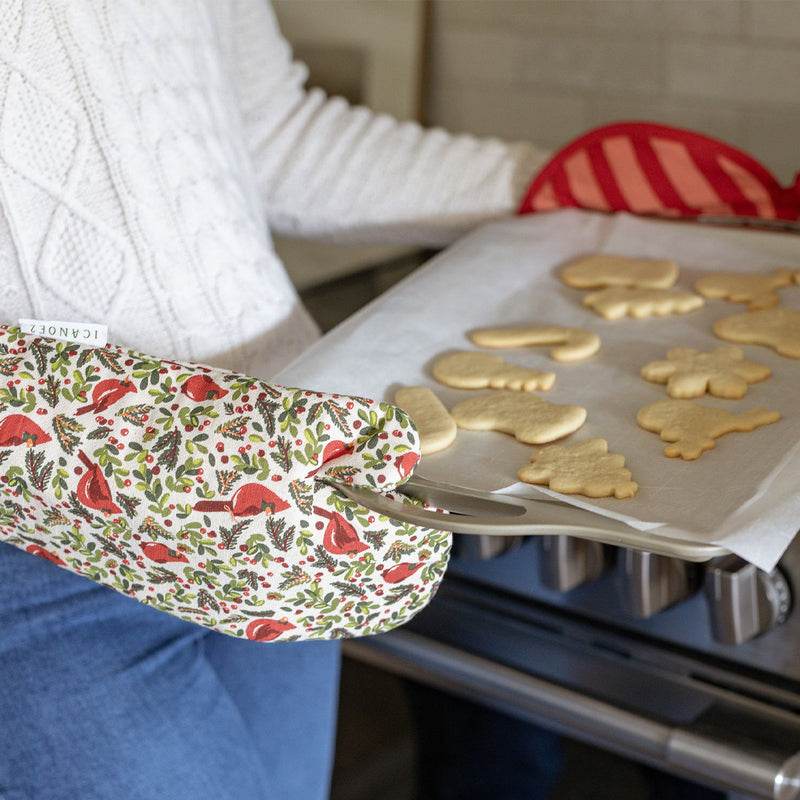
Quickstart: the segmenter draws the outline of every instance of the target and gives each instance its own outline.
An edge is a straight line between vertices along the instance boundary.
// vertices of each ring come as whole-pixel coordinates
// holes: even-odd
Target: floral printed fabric
[[[263,641],[346,637],[380,633],[404,623],[428,603],[444,574],[451,541],[449,534],[401,523],[368,511],[319,480],[324,477],[385,492],[407,479],[419,458],[418,436],[408,417],[393,406],[365,399],[280,387],[236,373],[167,361],[112,346],[97,348],[22,334],[18,328],[0,325],[0,536],[10,543],[166,612],[229,634]]]

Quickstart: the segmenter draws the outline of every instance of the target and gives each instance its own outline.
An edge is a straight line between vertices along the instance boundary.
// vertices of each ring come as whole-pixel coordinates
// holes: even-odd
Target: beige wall
[[[555,148],[594,126],[621,119],[645,119],[692,128],[741,147],[764,162],[786,184],[800,171],[800,0],[431,0],[426,121],[456,130],[512,138],[531,138],[546,146]]]

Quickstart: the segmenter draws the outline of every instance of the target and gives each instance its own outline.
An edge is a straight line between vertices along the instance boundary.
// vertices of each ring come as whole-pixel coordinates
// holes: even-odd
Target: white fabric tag
[[[19,327],[23,333],[66,341],[76,342],[98,347],[106,346],[107,341],[107,325],[81,322],[73,322],[53,320],[19,319]]]

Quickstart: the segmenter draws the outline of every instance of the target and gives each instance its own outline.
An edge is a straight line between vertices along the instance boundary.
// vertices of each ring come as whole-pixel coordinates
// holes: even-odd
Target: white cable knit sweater
[[[110,341],[164,357],[199,361],[268,378],[300,352],[317,334],[272,247],[268,227],[283,233],[342,241],[445,244],[476,222],[512,212],[546,154],[530,145],[510,145],[403,124],[305,88],[306,69],[295,63],[265,0],[2,0],[0,12],[0,321],[14,323],[25,317],[108,323]]]

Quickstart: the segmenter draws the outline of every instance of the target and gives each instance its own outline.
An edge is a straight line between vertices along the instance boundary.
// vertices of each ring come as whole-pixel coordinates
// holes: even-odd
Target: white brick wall
[[[647,119],[695,129],[740,147],[763,161],[785,185],[800,171],[800,0],[432,0],[426,122],[476,134],[531,139],[554,149],[594,126],[621,119]]]

